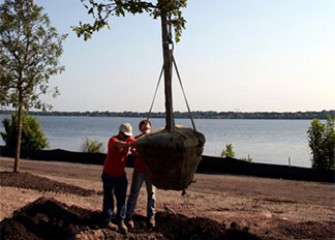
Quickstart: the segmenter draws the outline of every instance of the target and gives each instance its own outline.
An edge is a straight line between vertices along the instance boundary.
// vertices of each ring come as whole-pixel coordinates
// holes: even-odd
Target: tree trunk
[[[164,72],[164,76],[165,98],[166,120],[166,126],[165,128],[171,132],[174,128],[173,106],[172,101],[172,55],[171,51],[169,47],[170,46],[168,28],[168,22],[166,13],[162,13],[161,16],[162,37],[163,47]]]
[[[16,173],[17,173],[19,169],[19,165],[21,146],[22,127],[22,108],[23,108],[22,104],[23,100],[22,98],[22,94],[20,91],[19,96],[19,103],[17,115],[17,119],[18,123],[17,122],[18,129],[17,133],[16,146],[15,152],[14,167],[13,172]]]

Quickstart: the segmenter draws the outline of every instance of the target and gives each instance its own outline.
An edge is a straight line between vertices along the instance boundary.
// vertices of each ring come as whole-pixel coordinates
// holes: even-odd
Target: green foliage
[[[329,168],[335,170],[335,117],[332,118],[330,115],[327,119],[326,128],[325,132],[324,145],[323,145],[325,157],[328,159],[329,164]]]
[[[140,14],[146,12],[155,19],[163,14],[170,14],[173,19],[171,23],[175,31],[175,39],[177,43],[180,39],[183,28],[184,30],[186,21],[182,15],[181,8],[185,8],[187,5],[187,0],[158,0],[155,5],[152,1],[130,0],[126,0],[122,1],[116,0],[80,0],[88,11],[88,14],[93,16],[95,20],[93,24],[84,23],[80,22],[78,27],[73,27],[73,30],[77,33],[78,37],[83,36],[85,41],[86,40],[90,39],[93,33],[105,27],[109,27],[108,17],[113,16],[120,16],[124,17],[126,13],[136,14]]]
[[[230,158],[234,158],[235,156],[235,151],[234,153],[232,144],[227,144],[225,145],[225,149],[223,149],[221,153],[221,157],[226,158],[226,157]]]
[[[309,146],[311,150],[312,158],[312,167],[318,169],[330,169],[335,170],[335,118],[329,115],[327,118],[327,123],[323,124],[319,119],[314,119],[312,122],[310,127],[307,132],[308,134]]]
[[[82,148],[83,152],[94,153],[101,153],[102,151],[103,146],[103,142],[98,142],[100,141],[90,139],[86,137],[83,141],[84,141]]]
[[[235,156],[235,152],[234,152],[232,144],[226,144],[224,149],[222,150],[221,155],[222,158],[234,158]],[[248,153],[248,156],[245,158],[240,158],[240,160],[247,162],[252,162],[252,159]]]
[[[27,114],[23,114],[22,119],[22,135],[21,146],[23,149],[36,150],[41,150],[48,147],[48,141],[45,137],[44,133],[41,128],[41,126],[37,118],[30,116]],[[16,144],[17,131],[18,127],[18,120],[16,114],[12,113],[11,119],[7,118],[3,119],[2,123],[4,127],[5,132],[0,132],[1,137],[2,137],[6,145],[6,147],[15,148]]]
[[[251,163],[253,159],[251,158],[249,154],[248,155],[246,158],[240,158],[240,160],[250,163]]]
[[[1,92],[0,97],[1,105],[6,106],[11,104],[15,108],[21,106],[27,110],[30,106],[39,109],[46,109],[52,107],[42,102],[39,98],[41,94],[52,93],[54,97],[59,94],[58,89],[49,89],[48,83],[50,76],[60,73],[65,69],[60,64],[58,60],[62,53],[62,42],[66,37],[65,35],[59,36],[55,28],[50,26],[50,22],[48,16],[42,13],[43,8],[34,4],[33,0],[6,0],[0,6],[0,88]]]

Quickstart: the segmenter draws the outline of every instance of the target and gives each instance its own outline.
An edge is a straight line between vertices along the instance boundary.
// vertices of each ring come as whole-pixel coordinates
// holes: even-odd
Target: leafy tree
[[[103,142],[98,142],[100,141],[90,139],[86,137],[84,140],[83,144],[82,149],[84,152],[93,153],[101,153],[102,151],[103,146]]]
[[[234,158],[235,156],[235,152],[234,152],[232,144],[226,144],[225,149],[223,149],[221,153],[221,157],[226,158],[226,157],[230,158]]]
[[[60,64],[58,60],[62,53],[62,43],[66,36],[58,34],[55,28],[50,26],[50,21],[47,15],[42,13],[42,8],[34,4],[33,0],[5,0],[0,7],[0,93],[0,102],[2,106],[6,106],[10,105],[17,110],[17,122],[18,129],[16,143],[14,167],[14,172],[18,172],[18,164],[20,156],[20,152],[22,128],[22,119],[23,111],[33,107],[44,110],[52,107],[39,100],[40,95],[48,93],[52,93],[55,98],[59,93],[57,88],[50,90],[48,85],[50,76],[61,73],[64,69]]]
[[[312,158],[312,167],[318,169],[335,169],[335,118],[329,115],[327,118],[327,123],[323,124],[319,119],[314,119],[312,122],[310,127],[307,132],[308,133],[309,147],[311,148]]]
[[[45,137],[44,132],[42,131],[40,123],[37,118],[34,117],[27,114],[22,114],[22,130],[21,145],[22,149],[41,150],[48,147],[48,141]],[[10,120],[9,118],[5,118],[2,122],[4,127],[5,132],[0,132],[0,134],[4,141],[6,145],[6,147],[15,148],[16,144],[16,139],[18,127],[17,124],[18,123],[17,118],[17,114],[13,113]]]

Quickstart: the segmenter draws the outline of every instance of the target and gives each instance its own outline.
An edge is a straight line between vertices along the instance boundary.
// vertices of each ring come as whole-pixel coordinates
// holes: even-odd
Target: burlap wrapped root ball
[[[184,190],[192,183],[194,174],[202,158],[202,154],[205,141],[205,137],[202,133],[198,132],[191,128],[180,127],[176,127],[172,132],[165,129],[154,133],[149,134],[135,142],[135,146],[139,155],[145,164],[147,168],[152,184],[159,188],[167,190]]]

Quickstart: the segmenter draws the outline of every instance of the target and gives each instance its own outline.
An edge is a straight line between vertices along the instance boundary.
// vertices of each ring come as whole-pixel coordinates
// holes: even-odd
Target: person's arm
[[[129,146],[130,145],[126,142],[118,139],[118,138],[115,137],[111,139],[109,145],[109,149],[112,150],[113,150],[113,149],[117,151],[121,150],[125,152],[128,152]]]
[[[114,140],[113,145],[113,147],[121,148],[125,148],[129,147],[129,144],[126,142],[119,140]]]

